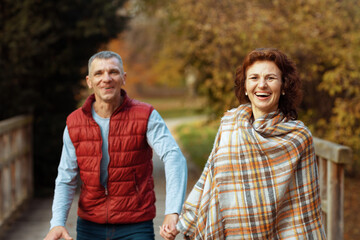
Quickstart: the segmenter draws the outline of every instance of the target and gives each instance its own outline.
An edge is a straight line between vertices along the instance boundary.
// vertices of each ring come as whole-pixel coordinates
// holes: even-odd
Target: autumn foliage
[[[303,81],[304,97],[300,111],[300,117],[311,129],[314,135],[342,144],[350,146],[354,150],[356,161],[359,162],[360,146],[360,3],[352,0],[296,0],[292,1],[282,0],[181,0],[173,1],[154,0],[142,2],[142,14],[151,20],[156,37],[156,55],[151,66],[152,70],[161,73],[159,80],[168,79],[185,82],[188,68],[195,69],[197,93],[207,98],[206,107],[213,116],[220,117],[224,111],[238,104],[233,91],[235,70],[249,51],[261,47],[274,47],[283,51],[295,61]]]

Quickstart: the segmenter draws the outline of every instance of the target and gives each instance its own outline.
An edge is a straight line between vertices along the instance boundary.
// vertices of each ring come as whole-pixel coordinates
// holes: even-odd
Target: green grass
[[[151,104],[160,114],[164,118],[173,118],[180,117],[197,115],[202,114],[202,110],[203,100],[199,99],[191,99],[184,97],[174,97],[172,98],[142,98],[138,100]]]
[[[194,109],[183,108],[179,109],[172,109],[162,110],[158,110],[159,114],[163,117],[161,118],[173,118],[189,116],[198,115],[202,114],[201,110],[197,109]]]
[[[219,124],[220,123],[216,122],[206,124],[203,122],[197,122],[195,123],[187,124],[177,127],[176,131],[176,135],[179,141],[179,143],[182,147],[187,156],[191,159],[191,161],[201,168],[203,168],[211,152]]]

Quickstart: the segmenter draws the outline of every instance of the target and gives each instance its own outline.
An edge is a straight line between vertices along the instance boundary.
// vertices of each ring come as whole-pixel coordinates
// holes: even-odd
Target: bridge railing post
[[[344,237],[344,166],[352,162],[352,152],[350,148],[342,145],[314,137],[315,152],[319,163],[320,191],[323,214],[323,219],[328,240],[342,240]]]

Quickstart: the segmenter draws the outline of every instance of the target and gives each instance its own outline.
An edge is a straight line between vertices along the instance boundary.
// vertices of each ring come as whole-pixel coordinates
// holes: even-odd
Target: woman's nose
[[[259,87],[262,87],[263,88],[267,86],[267,83],[265,78],[260,78],[259,81]]]

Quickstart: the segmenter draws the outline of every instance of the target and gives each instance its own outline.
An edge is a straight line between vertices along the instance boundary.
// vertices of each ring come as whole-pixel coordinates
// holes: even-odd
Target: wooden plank
[[[321,203],[323,212],[327,213],[327,161],[325,158],[319,157],[318,156],[319,164],[319,175],[320,193]]]
[[[4,207],[4,201],[3,197],[0,197],[0,226],[1,226],[4,220],[4,210],[3,205]],[[0,195],[3,196],[4,189],[3,184],[4,186],[3,179],[3,170],[4,169],[0,168]]]
[[[11,179],[10,166],[6,166],[2,168],[2,180],[1,178],[3,190],[2,194],[3,202],[3,220],[5,220],[10,216],[11,212]]]
[[[0,168],[1,168],[10,164],[16,160],[17,159],[22,157],[23,156],[28,156],[31,151],[31,145],[30,147],[29,145],[25,147],[17,150],[16,152],[12,154],[2,158],[0,156]]]
[[[317,156],[321,157],[333,162],[341,164],[348,164],[352,162],[352,153],[351,148],[338,144],[318,138],[314,137],[313,136],[315,151]]]
[[[33,123],[33,117],[30,115],[20,115],[22,116],[17,116],[12,118],[0,121],[0,135],[4,134],[18,128],[22,126],[25,126]]]
[[[344,235],[344,211],[343,213],[344,205],[344,164],[337,164],[332,162],[328,162],[328,166],[327,170],[328,174],[327,182],[328,188],[327,197],[328,201],[327,226],[327,240],[342,240]]]

